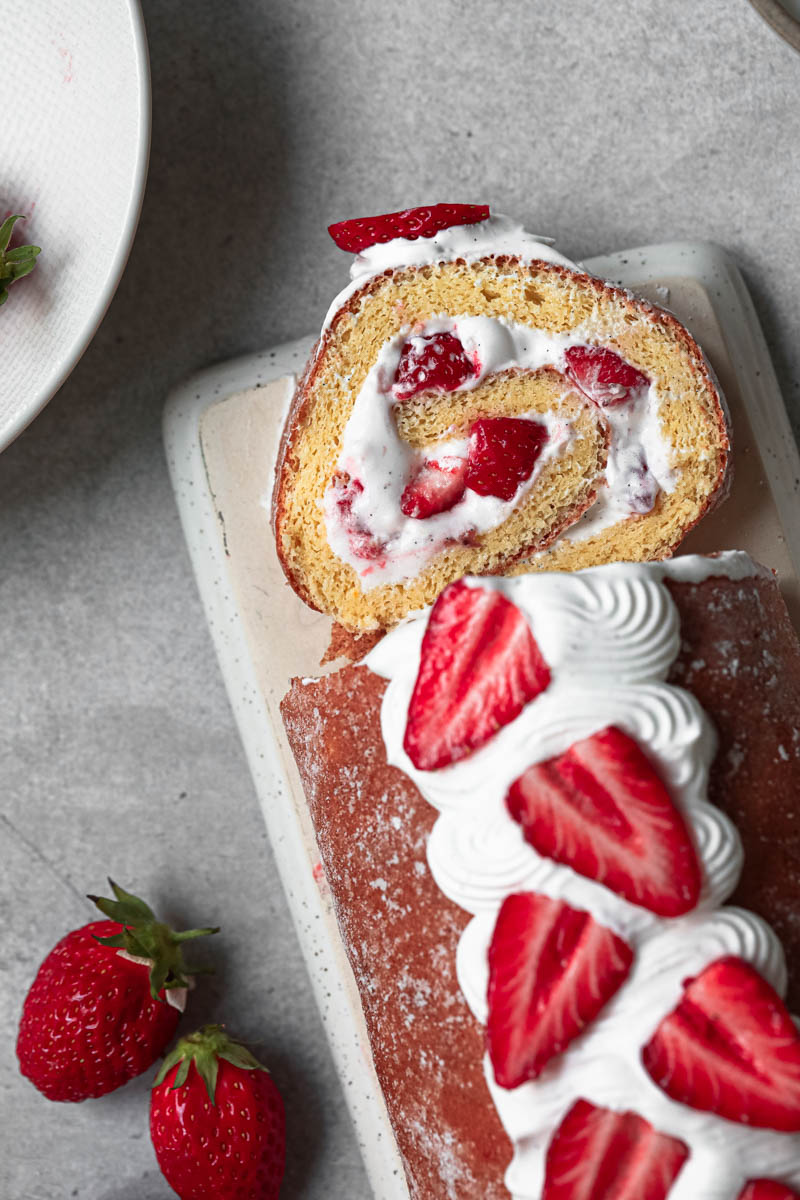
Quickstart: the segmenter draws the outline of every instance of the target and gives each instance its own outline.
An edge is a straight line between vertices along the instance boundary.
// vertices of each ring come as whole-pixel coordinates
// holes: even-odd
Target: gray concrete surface
[[[108,872],[180,922],[220,922],[225,933],[205,950],[218,972],[193,998],[190,1023],[217,1018],[259,1045],[286,1097],[290,1125],[285,1198],[360,1200],[368,1189],[297,948],[184,549],[161,446],[160,415],[168,388],[200,366],[315,330],[349,263],[326,237],[328,221],[442,199],[486,201],[556,238],[576,258],[642,243],[685,237],[715,239],[735,253],[754,294],[796,430],[800,429],[799,242],[800,58],[763,23],[745,0],[650,0],[597,4],[595,0],[408,0],[401,6],[367,0],[192,0],[145,0],[153,69],[153,154],[142,222],[127,271],[103,326],[71,379],[31,428],[0,457],[0,995],[0,1196],[5,1200],[162,1200],[172,1194],[159,1174],[147,1133],[147,1078],[103,1100],[72,1106],[45,1102],[16,1072],[14,1041],[21,1000],[45,951],[68,929],[91,918],[84,892],[101,890]]]

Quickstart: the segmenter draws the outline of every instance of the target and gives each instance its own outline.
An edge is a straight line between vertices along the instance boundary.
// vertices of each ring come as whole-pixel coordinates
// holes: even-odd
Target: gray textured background
[[[0,457],[0,851],[0,1195],[5,1200],[164,1200],[172,1194],[158,1172],[147,1134],[147,1077],[109,1097],[77,1106],[48,1104],[16,1073],[14,1042],[21,998],[46,950],[68,929],[91,918],[84,892],[102,890],[106,873],[141,892],[177,922],[222,924],[225,933],[206,952],[218,971],[193,998],[189,1023],[218,1018],[262,1048],[288,1103],[289,1157],[284,1197],[362,1200],[368,1189],[297,948],[184,549],[161,448],[160,416],[168,388],[202,365],[314,331],[349,265],[326,236],[328,221],[443,199],[482,202],[520,217],[574,258],[674,237],[715,239],[735,253],[754,294],[795,428],[800,428],[799,241],[800,60],[742,0],[571,0],[408,0],[400,7],[376,0],[145,0],[153,73],[153,150],[142,222],[126,274],[99,334],[66,386],[28,431]]]

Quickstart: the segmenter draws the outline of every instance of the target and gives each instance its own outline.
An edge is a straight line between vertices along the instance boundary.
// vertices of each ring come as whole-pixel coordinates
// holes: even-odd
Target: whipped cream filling
[[[771,929],[753,913],[723,905],[736,886],[743,864],[742,846],[733,823],[705,797],[715,746],[714,729],[692,695],[665,682],[680,647],[680,617],[663,580],[698,582],[717,575],[739,580],[764,572],[741,551],[713,557],[685,556],[661,563],[609,565],[574,573],[466,580],[471,586],[501,590],[525,615],[552,674],[550,686],[483,747],[463,761],[433,772],[416,771],[402,747],[409,702],[418,671],[426,613],[389,633],[365,660],[370,669],[389,680],[380,715],[388,760],[411,776],[426,800],[440,811],[428,844],[428,863],[440,889],[454,902],[474,915],[457,946],[457,973],[463,993],[479,1022],[486,1022],[487,954],[498,909],[504,897],[523,888],[540,892],[584,910],[629,941],[637,955],[629,979],[587,1030],[547,1067],[539,1079],[512,1090],[497,1087],[487,1059],[486,1081],[515,1151],[504,1181],[515,1200],[538,1200],[542,1192],[547,1145],[565,1114],[578,1097],[611,1108],[636,1111],[660,1130],[686,1141],[691,1155],[670,1191],[670,1200],[736,1200],[747,1179],[770,1176],[800,1186],[800,1136],[750,1128],[674,1102],[654,1084],[640,1063],[639,1051],[680,998],[684,981],[724,954],[736,955],[753,964],[782,995],[786,990],[786,968],[782,948]],[[704,884],[699,906],[684,918],[664,919],[619,897],[610,890],[535,852],[504,807],[507,787],[532,763],[564,752],[575,741],[611,724],[619,725],[645,748],[688,821],[702,867]]]
[[[357,397],[345,430],[337,470],[357,479],[364,489],[352,503],[351,512],[361,526],[387,547],[378,559],[364,559],[353,552],[346,523],[337,507],[335,486],[330,485],[322,501],[327,535],[333,553],[354,567],[364,590],[414,577],[446,546],[472,533],[484,533],[505,521],[539,477],[545,465],[564,454],[577,434],[570,422],[554,414],[522,414],[546,427],[547,439],[531,473],[508,501],[467,488],[461,500],[448,510],[422,520],[404,515],[400,506],[402,494],[417,469],[427,460],[466,459],[469,437],[452,438],[418,451],[401,439],[395,422],[392,386],[404,343],[411,337],[447,332],[458,337],[478,371],[457,391],[473,391],[489,375],[516,367],[534,370],[559,361],[574,338],[551,336],[513,322],[481,316],[456,318],[441,316],[427,321],[419,330],[406,327],[383,345]]]
[[[548,438],[530,476],[520,484],[510,501],[466,490],[461,500],[449,510],[424,519],[404,515],[399,504],[405,487],[424,461],[466,458],[469,438],[452,438],[418,452],[400,437],[394,416],[396,401],[391,391],[403,347],[406,341],[448,332],[458,338],[477,371],[451,394],[474,391],[488,376],[513,369],[536,370],[549,365],[563,370],[565,349],[588,342],[580,329],[556,336],[504,318],[441,315],[428,320],[420,327],[405,327],[384,343],[357,396],[345,429],[336,471],[357,480],[362,488],[349,510],[360,526],[385,547],[380,556],[365,558],[355,552],[331,483],[322,501],[328,543],[335,554],[355,570],[365,591],[416,576],[446,545],[491,530],[506,520],[537,481],[545,465],[565,453],[577,435],[572,424],[556,414],[524,414],[546,426]],[[674,491],[677,475],[670,465],[670,448],[661,431],[658,385],[655,379],[647,389],[601,411],[610,433],[608,460],[598,498],[585,515],[563,537],[587,538],[632,514],[650,511],[659,490]]]
[[[381,347],[348,420],[337,470],[357,479],[364,488],[351,508],[361,530],[384,548],[365,559],[363,539],[351,540],[331,484],[322,501],[328,540],[333,552],[356,571],[363,591],[415,577],[446,545],[495,528],[505,521],[539,476],[546,462],[566,452],[574,431],[552,417],[545,421],[550,438],[532,473],[510,502],[468,491],[452,510],[423,519],[403,516],[399,506],[403,490],[422,460],[466,453],[463,441],[428,448],[427,456],[414,451],[399,437],[393,417],[392,384],[404,342],[412,337],[450,331],[461,340],[467,356],[480,366],[477,374],[456,391],[472,390],[491,373],[516,368],[535,370],[546,365],[562,367],[566,348],[591,342],[589,334],[576,328],[568,335],[550,335],[512,321],[465,314],[459,317],[433,317],[420,328],[406,327]],[[672,492],[677,481],[669,446],[661,430],[658,381],[654,379],[647,391],[602,410],[611,435],[604,483],[593,506],[562,537],[572,540],[586,540],[625,518],[650,511],[660,490]],[[529,233],[509,217],[499,214],[472,225],[452,226],[430,237],[413,239],[397,238],[369,247],[355,257],[351,267],[351,283],[333,301],[324,321],[323,334],[339,311],[369,279],[388,270],[464,259],[468,263],[489,256],[513,256],[526,263],[544,261],[578,272],[579,266],[555,250],[549,240]]]

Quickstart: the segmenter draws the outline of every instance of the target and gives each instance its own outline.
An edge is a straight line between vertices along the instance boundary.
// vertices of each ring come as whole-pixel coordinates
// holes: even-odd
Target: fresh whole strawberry
[[[181,1040],[166,1059],[155,1080],[151,1095],[150,1132],[158,1163],[168,1183],[182,1200],[275,1200],[278,1196],[285,1165],[285,1118],[282,1098],[269,1072],[244,1046],[228,1037],[221,1026],[210,1025]]]
[[[735,956],[723,956],[684,984],[684,993],[676,1009],[663,1020],[642,1053],[642,1062],[654,1081],[675,1101],[749,1126],[800,1133],[800,1034],[779,995],[750,964]]]
[[[392,386],[392,395],[396,401],[405,401],[423,392],[449,393],[456,390],[476,374],[476,366],[467,356],[460,340],[451,333],[443,332],[425,336],[412,336],[403,346]]]
[[[525,838],[540,854],[572,867],[578,873],[599,882],[631,902],[667,918],[682,915],[697,906],[702,882],[697,854],[685,822],[651,763],[634,740],[612,725],[576,743],[560,756],[532,765],[511,786],[506,799],[510,815],[521,824]]]
[[[607,348],[587,345],[571,347],[564,352],[568,376],[586,396],[597,404],[605,407],[623,402],[650,386],[649,379],[615,352]]]
[[[501,417],[480,419],[473,425],[470,436],[467,469],[465,481],[467,487],[483,496],[494,496],[506,501],[513,499],[520,485],[529,478],[547,440],[547,431],[544,425],[536,421],[518,418]]]
[[[545,1179],[542,1200],[665,1200],[689,1155],[689,1148],[681,1141],[658,1131],[647,1121],[633,1112],[617,1112],[579,1099],[567,1113],[552,1139],[546,1156]]]
[[[489,207],[484,205],[452,204],[437,204],[432,206],[415,208],[364,218],[347,220],[330,225],[327,230],[339,248],[356,254],[372,245],[400,238],[412,240],[429,237],[449,227],[480,222],[489,218]]]
[[[748,1182],[744,1189],[739,1195],[738,1200],[800,1200],[800,1193],[781,1183],[766,1179],[759,1179]]]
[[[466,461],[455,457],[444,457],[440,460],[430,460],[424,463],[403,492],[400,506],[404,515],[412,518],[423,519],[451,509],[461,500],[465,490],[464,476],[466,468]]]
[[[541,894],[527,892],[508,895],[499,911],[488,954],[489,966],[487,1041],[496,1081],[500,1087],[512,1088],[537,1077],[552,1058],[564,1050],[598,1014],[627,978],[634,956],[629,945],[587,913]]]
[[[45,958],[24,1002],[16,1048],[22,1073],[49,1099],[75,1102],[109,1093],[149,1068],[164,1051],[175,1032],[191,976],[182,957],[182,942],[218,931],[210,928],[176,933],[158,921],[147,905],[110,881],[116,900],[89,897],[110,920],[93,922],[66,935]]]
[[[484,745],[498,730],[511,721],[550,683],[550,671],[539,650],[528,623],[521,611],[497,590],[456,581],[443,591],[432,608],[422,643],[420,665],[408,712],[403,746],[414,766],[421,770],[433,770],[458,761]]]

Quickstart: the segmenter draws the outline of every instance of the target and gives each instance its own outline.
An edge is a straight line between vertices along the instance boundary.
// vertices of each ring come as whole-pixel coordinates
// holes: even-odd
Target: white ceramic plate
[[[149,70],[144,25],[138,0],[7,0],[3,5],[3,67],[0,73],[0,219],[10,212],[25,214],[26,221],[18,223],[14,238],[43,248],[33,274],[11,286],[7,302],[0,308],[0,342],[3,364],[0,374],[0,450],[18,435],[60,387],[85,350],[106,311],[121,276],[137,224],[147,170],[150,127]]]

